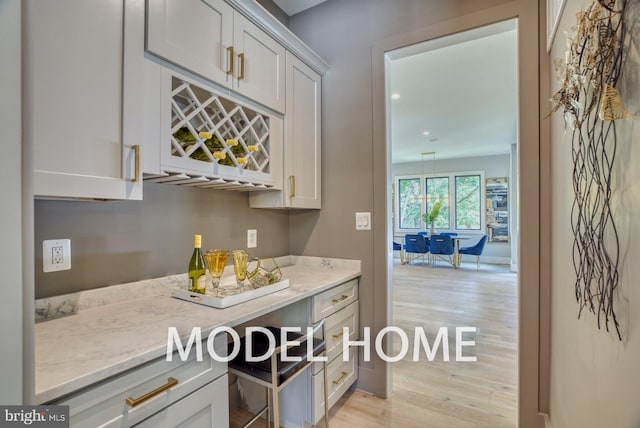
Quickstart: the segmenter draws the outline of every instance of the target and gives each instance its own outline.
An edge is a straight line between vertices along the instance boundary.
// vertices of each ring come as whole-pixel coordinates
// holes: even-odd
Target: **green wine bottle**
[[[190,261],[188,271],[189,287],[189,291],[198,293],[205,294],[206,279],[205,275],[206,271],[205,263],[201,251],[201,235],[194,235],[194,250]]]

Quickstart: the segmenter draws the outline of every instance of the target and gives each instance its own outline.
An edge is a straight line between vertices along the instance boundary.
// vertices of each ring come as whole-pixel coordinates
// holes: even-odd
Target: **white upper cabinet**
[[[25,15],[24,74],[25,137],[32,143],[34,170],[34,195],[42,197],[115,199],[142,199],[141,172],[139,166],[140,147],[123,128],[123,42],[124,32],[123,15],[124,1],[87,2],[83,0],[30,0],[26,2]]]
[[[232,78],[232,69],[235,59],[232,54],[233,44],[233,9],[222,0],[147,0],[147,51],[201,76],[231,88]]]
[[[180,67],[232,90],[281,113],[285,111],[285,48],[266,33],[233,9],[222,0],[147,0],[147,51]]]
[[[277,192],[262,192],[251,195],[250,206],[257,208],[298,208],[321,209],[321,76],[314,71],[295,56],[287,52],[286,61],[286,104],[284,154],[284,176],[283,191]]]
[[[237,12],[234,13],[234,45],[236,60],[234,79],[234,90],[258,102],[281,112],[285,112],[285,48],[252,23]]]
[[[321,77],[293,55],[287,54],[287,100],[285,166],[288,172],[289,180],[289,203],[291,207],[321,209]]]

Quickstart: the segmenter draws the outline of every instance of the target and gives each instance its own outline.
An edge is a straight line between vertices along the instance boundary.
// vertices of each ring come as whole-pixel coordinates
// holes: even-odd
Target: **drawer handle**
[[[178,380],[172,377],[168,377],[167,383],[137,398],[130,397],[126,398],[126,402],[129,406],[134,407],[155,396],[161,393],[178,384]]]
[[[341,376],[337,380],[333,380],[333,382],[331,383],[338,385],[344,382],[347,376],[348,376],[348,372],[344,371],[342,373],[341,371]]]
[[[336,298],[332,299],[333,304],[336,304],[341,302],[349,298],[349,295],[343,295],[339,298]]]
[[[344,333],[343,331],[337,334],[333,334],[333,338],[338,339],[342,337]]]

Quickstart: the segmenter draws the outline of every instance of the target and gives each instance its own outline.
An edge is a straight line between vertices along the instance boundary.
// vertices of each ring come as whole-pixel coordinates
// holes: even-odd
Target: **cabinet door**
[[[34,181],[35,196],[74,198],[142,199],[141,171],[135,171],[138,158],[135,147],[123,140],[122,113],[123,53],[123,13],[124,1],[88,2],[81,0],[30,0],[26,3],[25,68],[25,137],[33,143]]]
[[[288,190],[287,196],[289,206],[297,208],[321,208],[321,77],[291,54],[287,52],[287,103],[285,145],[285,168],[290,172],[285,177]]]
[[[233,9],[222,0],[148,0],[147,7],[147,50],[156,55],[206,78],[231,87],[232,46],[233,30]]]
[[[250,195],[250,206],[254,208],[298,208],[321,209],[321,77],[288,51],[286,57],[286,102],[283,189],[279,192],[255,192]]]
[[[225,428],[229,427],[228,394],[228,377],[226,374],[140,423],[135,427],[164,428],[184,427],[193,428]]]
[[[285,48],[256,26],[237,12],[234,12],[234,23],[235,73],[234,89],[239,93],[246,96],[279,112],[284,113],[285,109]]]

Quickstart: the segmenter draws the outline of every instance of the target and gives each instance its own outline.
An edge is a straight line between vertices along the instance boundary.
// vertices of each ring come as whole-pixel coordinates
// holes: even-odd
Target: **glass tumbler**
[[[233,264],[235,276],[237,281],[238,287],[242,288],[247,277],[248,255],[247,251],[241,250],[233,250],[232,253]]]
[[[229,256],[229,251],[227,250],[213,249],[215,250],[209,250],[205,253],[204,257],[206,261],[212,280],[213,287],[216,293],[220,283],[220,278],[223,274],[226,263]]]

